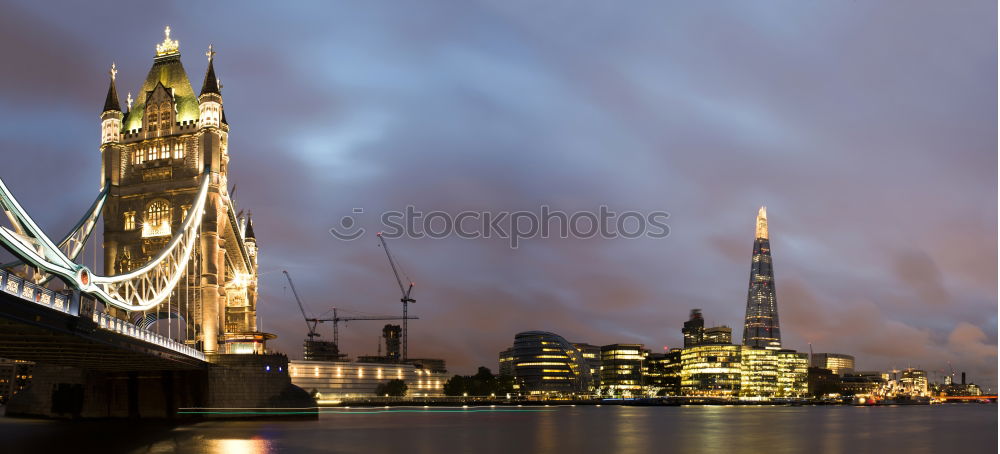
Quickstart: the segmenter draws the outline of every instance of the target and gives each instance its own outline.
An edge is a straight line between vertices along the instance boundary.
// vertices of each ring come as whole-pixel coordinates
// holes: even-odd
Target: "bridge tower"
[[[117,309],[112,312],[118,317],[144,321],[166,320],[183,329],[183,333],[171,334],[209,353],[263,353],[265,340],[274,336],[257,332],[256,321],[257,288],[257,246],[251,223],[235,212],[235,203],[228,189],[229,129],[224,110],[220,84],[214,69],[214,52],[209,45],[207,68],[200,93],[196,96],[181,60],[178,41],[172,39],[167,26],[164,41],[157,45],[152,66],[133,103],[130,93],[125,110],[120,107],[116,85],[116,68],[112,68],[110,86],[101,119],[101,185],[112,185],[104,211],[104,275],[121,274],[143,265],[165,248],[186,217],[196,197],[203,175],[208,172],[210,183],[199,239],[185,276],[177,286],[169,301],[148,312],[129,314]]]

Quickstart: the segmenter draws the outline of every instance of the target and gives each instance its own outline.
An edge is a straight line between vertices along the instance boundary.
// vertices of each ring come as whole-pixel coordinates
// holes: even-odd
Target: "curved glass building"
[[[560,336],[554,333],[539,331],[528,331],[516,334],[512,350],[505,351],[508,355],[510,366],[520,391],[527,394],[539,394],[548,392],[561,393],[581,393],[590,390],[592,378],[589,365],[579,350]]]

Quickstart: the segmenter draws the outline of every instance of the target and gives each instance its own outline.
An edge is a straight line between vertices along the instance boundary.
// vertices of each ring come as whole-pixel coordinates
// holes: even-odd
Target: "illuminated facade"
[[[808,395],[808,369],[809,365],[808,354],[804,353],[800,353],[793,350],[778,350],[776,354],[778,358],[778,365],[777,388],[776,397],[793,398],[804,397]]]
[[[746,398],[771,398],[778,395],[779,381],[779,356],[775,350],[743,346],[741,354],[741,385],[739,395]]]
[[[692,396],[735,397],[751,400],[765,400],[775,398],[793,398],[806,397],[808,390],[808,355],[791,350],[774,350],[765,348],[720,344],[708,344],[683,350],[681,354],[681,394]]]
[[[703,344],[732,344],[732,328],[725,326],[717,326],[704,329],[704,335],[702,341]]]
[[[681,394],[691,396],[738,396],[741,385],[741,346],[717,344],[719,345],[703,345],[685,349],[681,354]]]
[[[840,393],[844,395],[872,395],[878,390],[887,386],[887,380],[880,372],[860,371],[855,372],[847,373],[842,376],[839,383]]]
[[[183,278],[172,296],[155,311],[141,314],[129,314],[110,308],[119,318],[132,318],[147,327],[166,319],[172,327],[171,337],[185,341],[208,353],[264,353],[266,340],[275,336],[257,332],[257,246],[252,221],[237,209],[229,191],[228,172],[229,156],[228,141],[229,127],[224,113],[221,87],[214,70],[214,52],[209,47],[207,68],[200,93],[196,95],[181,62],[178,42],[170,38],[168,27],[164,41],[157,46],[153,64],[133,104],[130,93],[124,112],[120,106],[115,79],[117,68],[112,67],[110,84],[101,118],[102,187],[109,184],[111,188],[104,210],[104,270],[107,275],[126,273],[148,262],[164,249],[187,216],[203,214],[188,212],[199,188],[201,176],[207,172],[211,181],[199,241]]]
[[[680,395],[681,373],[682,368],[681,359],[681,349],[674,349],[668,352],[660,354],[652,353],[647,356],[645,370],[645,386],[647,395],[668,396],[673,396]]]
[[[578,349],[589,369],[591,377],[591,384],[587,392],[594,393],[600,389],[601,347],[585,343],[575,343],[572,345]]]
[[[644,368],[644,361],[649,352],[645,350],[642,344],[613,344],[601,347],[601,383],[600,387],[602,395],[627,396],[634,396],[641,395],[643,390]]]
[[[501,369],[512,370],[518,392],[529,394],[555,393],[560,394],[587,393],[592,388],[592,379],[589,365],[579,350],[560,336],[553,333],[538,331],[529,331],[516,334],[514,344],[507,357],[514,358],[506,363],[511,366],[504,366],[503,355],[501,359]]]
[[[833,373],[839,375],[853,372],[855,368],[855,358],[851,355],[832,353],[814,353],[811,359],[811,366],[827,369]]]
[[[768,227],[765,207],[761,207],[756,220],[756,232],[753,250],[752,265],[746,307],[746,311],[743,338],[743,345],[762,348],[781,349],[781,341],[771,254],[770,252]]]
[[[407,385],[407,397],[443,397],[443,386],[448,381],[447,373],[442,370],[433,370],[406,363],[389,364],[379,363],[308,361],[289,361],[289,373],[293,384],[309,392],[318,392],[317,399],[321,403],[346,398],[375,396],[375,390],[378,385],[394,379],[403,380]]]
[[[928,395],[928,381],[926,371],[912,368],[907,368],[901,372],[899,383],[901,393],[914,396],[924,396]]]

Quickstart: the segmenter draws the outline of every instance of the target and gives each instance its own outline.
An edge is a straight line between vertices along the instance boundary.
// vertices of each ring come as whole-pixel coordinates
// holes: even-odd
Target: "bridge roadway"
[[[25,281],[10,273],[0,270],[0,357],[98,371],[195,370],[208,367],[204,354],[191,347],[137,327],[132,324],[94,311],[96,303],[87,297],[78,294],[54,292]]]

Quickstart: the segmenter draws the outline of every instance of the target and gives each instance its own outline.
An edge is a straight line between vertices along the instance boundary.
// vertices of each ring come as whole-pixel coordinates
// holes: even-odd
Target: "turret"
[[[208,65],[203,85],[198,99],[199,103],[199,128],[203,128],[214,127],[219,128],[223,122],[222,100],[220,84],[215,74],[214,67],[214,50],[210,45],[207,54],[208,58]]]
[[[110,76],[110,83],[105,102],[101,116],[101,144],[115,143],[119,142],[122,125],[123,114],[120,107],[115,81],[117,72],[116,65],[113,63],[109,72]]]
[[[252,222],[252,218],[250,214],[248,214],[244,235],[244,243],[253,263],[256,267],[257,259],[257,245]]]

